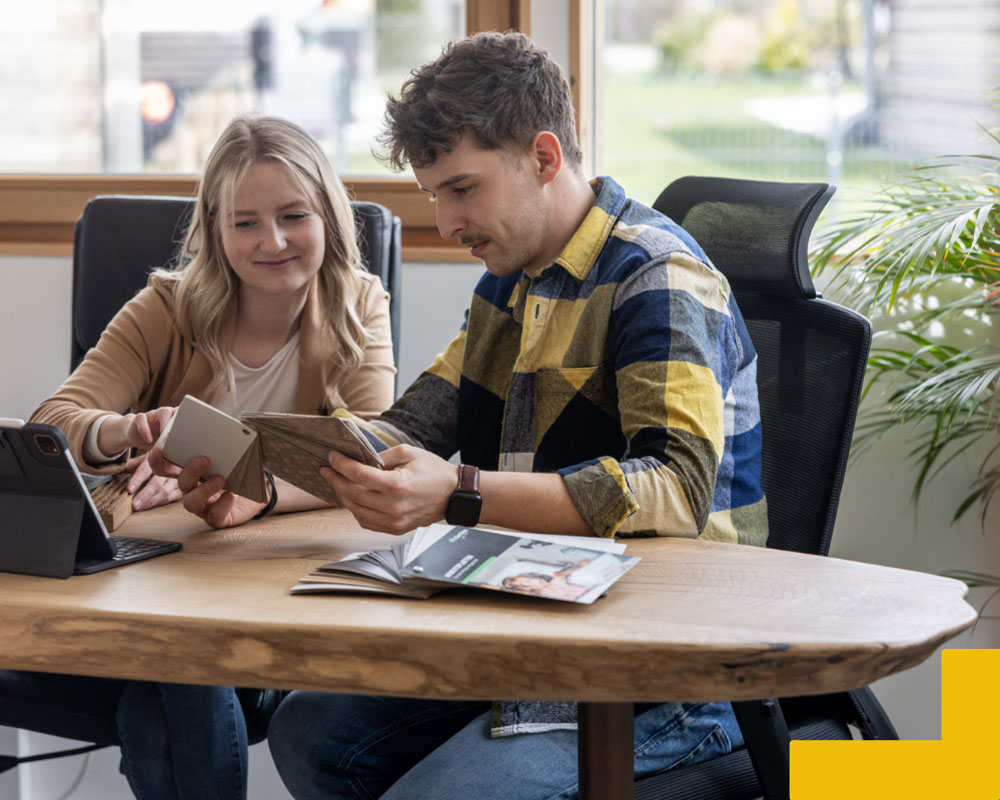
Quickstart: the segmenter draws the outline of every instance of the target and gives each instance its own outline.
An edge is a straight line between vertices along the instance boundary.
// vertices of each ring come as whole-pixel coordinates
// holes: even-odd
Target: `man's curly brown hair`
[[[548,130],[558,136],[566,162],[579,166],[583,156],[577,141],[573,103],[569,85],[559,66],[524,34],[485,32],[449,44],[436,60],[412,71],[397,97],[388,98],[383,129],[377,140],[382,149],[380,158],[395,170],[403,170],[408,163],[417,168],[430,167],[441,153],[449,152],[463,135],[469,135],[484,149],[526,151],[537,133]]]

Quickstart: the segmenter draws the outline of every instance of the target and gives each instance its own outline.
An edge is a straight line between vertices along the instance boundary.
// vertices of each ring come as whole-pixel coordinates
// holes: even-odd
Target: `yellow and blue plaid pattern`
[[[447,457],[460,450],[462,461],[488,469],[560,472],[578,510],[598,536],[673,535],[763,544],[767,535],[766,506],[760,482],[761,431],[756,388],[756,355],[729,287],[688,234],[663,215],[626,198],[622,189],[608,177],[594,180],[597,203],[556,261],[532,279],[521,273],[502,278],[486,273],[478,283],[461,332],[373,428],[386,445],[405,440]]]

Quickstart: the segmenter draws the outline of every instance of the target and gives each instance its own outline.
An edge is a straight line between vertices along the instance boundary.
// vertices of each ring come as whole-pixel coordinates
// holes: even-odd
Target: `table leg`
[[[744,737],[744,741],[763,793],[763,800],[789,800],[790,766],[789,744],[790,735],[778,700],[774,698],[756,701],[733,701],[732,707]]]
[[[579,703],[578,739],[579,800],[633,800],[634,794],[633,736],[634,714],[632,703],[600,703]]]

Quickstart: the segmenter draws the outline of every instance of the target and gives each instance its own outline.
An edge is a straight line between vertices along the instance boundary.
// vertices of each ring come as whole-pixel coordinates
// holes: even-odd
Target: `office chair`
[[[177,255],[196,200],[182,197],[113,195],[95,197],[89,201],[75,227],[74,238],[70,369],[75,369],[90,348],[94,346],[114,314],[146,284],[148,274],[153,268],[172,264]],[[362,258],[368,270],[378,276],[390,295],[390,321],[394,358],[398,368],[401,266],[401,221],[387,208],[374,202],[352,202]],[[268,689],[237,688],[237,694],[245,715],[249,744],[256,744],[265,738],[269,720],[285,692]],[[102,742],[90,746],[20,758],[0,754],[0,772],[29,761],[87,752],[117,742]]]
[[[195,199],[182,197],[110,195],[95,197],[89,201],[75,227],[73,261],[71,370],[76,368],[88,350],[94,346],[114,314],[146,284],[147,276],[152,269],[173,263],[194,207]],[[398,368],[401,267],[401,222],[388,208],[376,203],[352,201],[362,259],[370,272],[379,276],[390,297],[390,322],[394,356]]]
[[[652,206],[688,230],[731,284],[758,356],[758,388],[763,432],[762,481],[768,504],[769,547],[821,555],[828,555],[870,345],[871,326],[865,316],[820,298],[810,276],[807,254],[810,231],[835,190],[826,183],[787,183],[688,176],[669,184]],[[763,796],[767,800],[788,800],[788,739],[851,739],[853,726],[863,738],[896,739],[898,735],[868,687],[859,690],[818,696],[735,702],[733,706],[747,745],[719,759],[636,781],[635,800],[746,800]]]

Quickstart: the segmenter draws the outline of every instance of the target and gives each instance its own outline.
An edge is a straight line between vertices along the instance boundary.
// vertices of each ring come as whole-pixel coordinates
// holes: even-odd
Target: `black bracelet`
[[[264,474],[270,486],[270,497],[264,508],[254,515],[253,519],[259,519],[270,513],[275,507],[277,500],[277,494],[275,482],[273,475],[268,471],[264,469]]]

